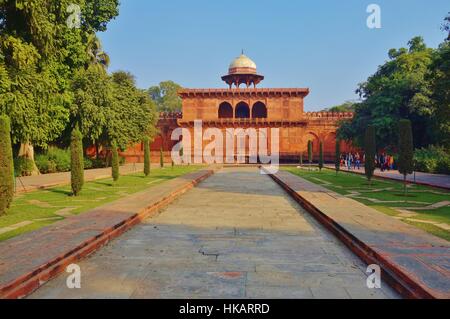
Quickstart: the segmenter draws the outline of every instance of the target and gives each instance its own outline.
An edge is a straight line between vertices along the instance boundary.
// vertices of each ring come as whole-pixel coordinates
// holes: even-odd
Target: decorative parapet
[[[295,96],[306,97],[309,93],[309,89],[305,88],[234,88],[232,89],[182,89],[178,91],[178,95],[183,98],[196,97],[212,97],[219,98],[228,97],[251,96],[261,96],[265,97],[282,96],[297,97]]]
[[[328,119],[326,118],[333,119],[351,119],[354,117],[354,113],[350,112],[306,112],[308,113],[304,113],[304,116],[308,118],[323,118]]]

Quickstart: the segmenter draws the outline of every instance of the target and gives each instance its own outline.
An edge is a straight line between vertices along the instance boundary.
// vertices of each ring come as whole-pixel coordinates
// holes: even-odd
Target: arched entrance
[[[228,118],[233,118],[233,109],[230,103],[226,102],[222,102],[219,106],[218,115],[219,119]]]
[[[265,104],[261,102],[257,102],[253,105],[252,112],[252,118],[267,118],[267,109]]]
[[[235,114],[235,118],[250,118],[250,109],[248,104],[244,102],[241,102],[237,104]]]

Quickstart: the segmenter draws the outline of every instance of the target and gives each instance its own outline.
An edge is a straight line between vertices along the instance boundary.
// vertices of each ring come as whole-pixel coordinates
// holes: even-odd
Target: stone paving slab
[[[397,285],[396,289],[408,297],[445,298],[450,298],[450,243],[446,240],[435,237],[423,231],[377,211],[354,200],[338,194],[290,173],[285,171],[281,171],[271,176],[300,202],[307,207],[313,214],[317,218],[358,254],[362,258],[373,263],[378,263],[389,277],[394,280],[393,284]]]
[[[113,237],[117,236],[150,215],[154,213],[199,182],[212,174],[213,170],[201,170],[171,180],[141,192],[134,194],[79,215],[71,217],[36,231],[0,243],[0,297],[21,297],[33,290],[62,270],[64,265],[70,263],[69,261],[83,257],[108,241]]]

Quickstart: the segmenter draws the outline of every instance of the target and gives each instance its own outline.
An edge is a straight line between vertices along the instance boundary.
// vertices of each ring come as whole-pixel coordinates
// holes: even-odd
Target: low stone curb
[[[65,270],[68,265],[84,258],[137,224],[157,213],[161,209],[168,205],[180,196],[207,178],[214,174],[214,170],[203,170],[179,177],[175,179],[186,179],[186,182],[176,189],[174,189],[158,200],[147,205],[129,217],[122,220],[81,242],[73,243],[72,247],[54,259],[45,261],[39,266],[31,269],[0,287],[0,299],[16,299],[25,297],[40,287],[46,282]],[[90,212],[82,214],[85,216]],[[193,178],[188,179],[191,175]]]
[[[379,265],[382,271],[383,280],[385,281],[402,296],[409,299],[429,299],[450,298],[450,293],[443,294],[427,287],[416,279],[413,275],[408,273],[392,260],[383,256],[372,247],[358,238],[344,227],[325,213],[320,210],[312,203],[303,197],[275,174],[269,174],[272,179],[278,184],[297,202],[311,214],[316,219],[331,232],[368,265],[373,264]]]

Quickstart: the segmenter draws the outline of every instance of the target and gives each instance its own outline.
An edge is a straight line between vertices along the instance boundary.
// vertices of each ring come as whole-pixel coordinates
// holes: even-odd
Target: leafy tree
[[[123,71],[119,71],[112,74],[112,91],[113,99],[111,104],[105,112],[106,124],[101,140],[105,144],[111,143],[111,141],[115,141],[120,149],[124,149],[131,144],[135,144],[140,142],[147,136],[154,136],[156,124],[158,117],[156,113],[155,106],[146,93],[136,88],[134,78],[131,74]]]
[[[111,146],[112,154],[112,177],[114,182],[118,181],[119,177],[119,160],[117,144],[114,141]]]
[[[82,135],[77,126],[72,132],[70,150],[71,148],[71,183],[72,191],[74,196],[78,196],[82,189],[84,182],[84,160],[82,142]]]
[[[0,115],[0,216],[6,213],[6,210],[9,208],[14,196],[14,171],[12,151],[10,132],[11,133],[10,121],[8,117],[4,115]]]
[[[178,84],[172,81],[161,82],[158,86],[153,86],[148,89],[148,93],[151,99],[156,103],[158,111],[163,112],[168,112],[181,111],[182,103],[180,98],[177,93],[182,87]]]
[[[163,168],[164,166],[164,159],[163,154],[163,150],[161,147],[160,152],[160,167]]]
[[[356,107],[357,103],[350,101],[348,101],[344,103],[330,108],[324,109],[324,111],[331,112],[354,112]]]
[[[145,137],[143,141],[144,147],[144,172],[145,176],[148,176],[150,173],[150,151],[149,138],[147,137]]]
[[[408,174],[412,174],[414,169],[414,164],[413,160],[414,156],[413,140],[411,122],[408,120],[401,120],[399,123],[399,143],[398,147],[399,153],[398,163],[397,164],[399,172],[404,176],[404,191],[406,196],[406,178]]]
[[[340,151],[341,141],[338,139],[336,139],[335,150],[335,166],[336,174],[337,176],[340,170],[341,162],[340,164],[341,158],[341,149]]]
[[[353,141],[355,145],[362,146],[365,129],[370,123],[375,129],[378,147],[385,148],[395,146],[398,136],[398,121],[402,118],[411,119],[415,128],[415,139],[417,147],[428,144],[436,138],[430,125],[432,121],[433,105],[431,98],[430,81],[428,77],[429,71],[433,61],[434,50],[426,47],[421,37],[414,37],[408,44],[408,48],[394,49],[389,50],[389,60],[384,64],[380,66],[375,74],[369,77],[367,81],[359,85],[357,92],[364,101],[356,105],[354,118],[350,121],[342,124],[338,133],[339,137]]]
[[[320,171],[323,169],[324,165],[324,160],[323,147],[323,143],[324,142],[320,141],[319,150],[319,167]]]
[[[308,158],[309,164],[312,164],[313,160],[313,143],[310,139],[308,142]]]
[[[31,0],[25,1],[1,0],[0,8],[0,113],[7,114],[11,119],[13,143],[23,143],[19,155],[33,159],[34,155],[33,146],[45,147],[59,136],[69,121],[69,110],[73,98],[70,86],[74,73],[88,63],[87,47],[88,37],[98,31],[104,31],[108,22],[118,14],[118,0],[95,0],[91,1],[71,0]],[[68,17],[67,6],[73,3],[78,4],[82,11],[81,28],[70,28],[66,22]]]
[[[369,182],[370,183],[374,174],[375,168],[376,143],[375,131],[375,127],[371,125],[369,125],[366,129],[364,141],[365,161],[365,173],[367,178]]]

